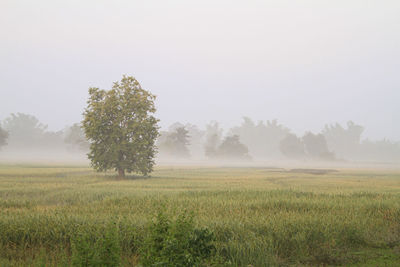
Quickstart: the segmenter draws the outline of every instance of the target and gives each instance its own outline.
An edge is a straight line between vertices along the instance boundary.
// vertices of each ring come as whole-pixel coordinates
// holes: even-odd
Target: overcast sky
[[[55,130],[81,120],[87,97],[88,87],[94,86],[107,89],[124,74],[135,76],[144,88],[157,95],[158,116],[163,127],[176,121],[189,122],[203,126],[210,120],[220,121],[227,128],[240,123],[243,116],[249,116],[256,121],[275,119],[301,135],[307,129],[318,133],[326,123],[353,121],[366,127],[365,136],[374,139],[388,138],[400,141],[400,0],[373,1],[363,0],[265,1],[250,0],[234,1],[206,0],[114,1],[0,0],[0,121],[13,112],[31,113]]]

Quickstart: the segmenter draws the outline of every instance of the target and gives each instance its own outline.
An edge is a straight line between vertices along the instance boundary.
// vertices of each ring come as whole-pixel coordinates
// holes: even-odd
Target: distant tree
[[[64,147],[62,130],[56,132],[47,130],[47,125],[42,124],[35,116],[22,113],[12,114],[4,120],[4,129],[9,133],[8,146],[15,151],[25,151],[30,150],[44,152],[42,151],[56,150],[61,149]]]
[[[67,144],[73,149],[77,149],[83,151],[88,151],[90,146],[89,142],[87,140],[84,132],[81,125],[79,123],[75,123],[70,127],[65,130],[65,134],[64,141]]]
[[[217,156],[217,151],[218,147],[222,141],[222,137],[223,131],[220,127],[217,121],[211,121],[206,127],[205,140],[204,149],[206,157],[211,158],[213,158]]]
[[[190,155],[188,148],[189,142],[189,138],[188,131],[183,127],[179,127],[172,130],[172,132],[164,132],[163,137],[158,144],[161,153],[178,158],[188,158]]]
[[[19,141],[26,140],[30,141],[28,137],[35,138],[39,137],[47,130],[47,126],[40,123],[38,119],[34,116],[28,114],[20,113],[14,114],[13,112],[9,117],[4,120],[4,128],[8,130],[12,134],[14,138],[18,139]]]
[[[45,133],[44,131],[43,138],[42,147],[48,147],[48,149],[63,148],[65,148],[65,143],[64,145],[63,138],[64,134],[63,131],[46,131]]]
[[[250,159],[247,146],[246,146],[240,142],[239,137],[238,135],[235,135],[231,136],[227,136],[222,142],[218,148],[217,153],[218,157],[224,158],[237,159]]]
[[[179,122],[176,122],[172,124],[168,127],[168,131],[171,132],[173,132],[177,130],[179,128],[184,128],[185,126],[185,125]]]
[[[212,158],[217,156],[217,147],[220,142],[220,139],[218,135],[216,134],[214,134],[207,137],[206,143],[204,147],[205,150],[205,154],[208,158]]]
[[[329,151],[325,137],[321,134],[314,134],[310,132],[308,132],[303,136],[302,140],[305,148],[306,153],[312,158],[328,160],[332,160],[334,159],[334,155],[333,153]]]
[[[7,145],[7,139],[9,135],[8,132],[1,128],[1,124],[0,127],[0,149],[3,146]]]
[[[275,157],[280,154],[279,145],[280,141],[289,133],[289,129],[278,123],[277,120],[268,121],[265,123],[261,121],[256,124],[249,117],[244,117],[241,125],[233,128],[229,131],[233,135],[239,135],[241,140],[249,149],[249,151],[253,156],[263,158],[270,157],[268,158]]]
[[[190,142],[188,146],[188,148],[190,152],[191,157],[200,158],[204,156],[204,151],[203,147],[204,145],[204,141],[205,131],[204,131],[200,129],[195,125],[188,123],[184,125],[185,129],[187,129],[189,137],[190,137]]]
[[[176,132],[178,128],[184,128],[187,132],[187,144],[186,146],[188,150],[188,155],[192,156],[194,154],[197,156],[202,155],[202,150],[204,131],[200,130],[196,125],[188,123],[184,124],[177,122],[169,126],[168,131],[170,133]],[[187,155],[183,155],[183,157],[187,157]]]
[[[400,163],[400,142],[395,142],[385,139],[376,141],[372,141],[367,139],[362,142],[360,147],[361,151],[360,159],[362,160],[386,162],[393,162]]]
[[[61,133],[56,133],[47,131],[47,126],[43,124],[34,116],[28,114],[20,113],[15,114],[13,112],[9,117],[5,119],[3,125],[5,130],[9,133],[10,137],[8,141],[10,147],[16,149],[39,148],[54,148],[54,144],[62,144]]]
[[[347,128],[342,127],[341,125],[337,123],[334,125],[326,125],[322,133],[325,137],[329,148],[334,151],[337,156],[344,158],[354,158],[359,156],[360,152],[361,136],[365,128],[351,121],[347,122]]]
[[[104,171],[110,169],[114,169],[118,171],[119,177],[124,177],[126,172],[137,172],[146,175],[153,170],[155,153],[156,153],[155,141],[158,136],[158,128],[157,124],[158,120],[153,116],[156,110],[154,104],[155,96],[143,89],[135,78],[128,76],[123,76],[120,82],[115,82],[111,90],[108,91],[97,88],[89,88],[89,98],[82,123],[85,134],[90,144],[90,151],[88,155],[93,167],[98,171]]]
[[[289,158],[301,158],[305,156],[304,145],[301,139],[296,136],[297,135],[292,134],[288,134],[280,143],[280,147],[281,153],[285,156]]]

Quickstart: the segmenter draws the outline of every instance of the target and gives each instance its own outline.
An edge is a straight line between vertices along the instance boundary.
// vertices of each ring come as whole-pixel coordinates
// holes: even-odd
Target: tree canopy
[[[124,177],[126,172],[134,172],[146,175],[152,171],[155,163],[154,159],[156,152],[155,141],[159,134],[157,124],[158,120],[154,116],[156,109],[154,104],[155,96],[141,87],[139,83],[135,78],[128,76],[123,76],[120,82],[115,82],[111,90],[101,90],[98,88],[89,88],[89,98],[82,123],[85,134],[90,144],[90,151],[87,156],[91,161],[93,167],[98,171],[103,171],[111,169],[115,169],[118,173],[120,177]]]

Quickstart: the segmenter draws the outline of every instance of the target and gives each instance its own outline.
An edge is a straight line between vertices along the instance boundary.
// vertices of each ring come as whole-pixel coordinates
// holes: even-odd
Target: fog
[[[391,163],[400,161],[400,122],[399,118],[400,108],[400,1],[337,1],[188,1],[14,1],[2,0],[0,4],[0,124],[8,133],[7,145],[0,145],[0,161],[30,161],[34,160],[84,162],[87,146],[78,138],[69,136],[70,127],[81,121],[88,95],[88,88],[92,86],[108,89],[125,74],[134,76],[143,87],[156,95],[157,116],[160,120],[161,130],[158,161],[167,164],[177,162],[182,163],[238,162],[242,164],[278,165],[288,162],[292,164],[332,164]],[[19,130],[9,122],[18,113],[28,115],[32,124]],[[187,146],[176,143],[176,137],[186,135],[179,128],[187,131]]]
[[[398,167],[400,163],[400,142],[385,139],[379,140],[371,140],[362,137],[364,127],[351,121],[345,125],[337,124],[327,125],[319,132],[315,133],[308,131],[301,135],[296,135],[293,131],[276,120],[254,122],[250,117],[244,117],[242,123],[229,129],[223,129],[218,121],[210,121],[204,129],[193,124],[177,122],[162,130],[156,142],[158,153],[156,157],[156,162],[161,165],[177,165],[258,166],[278,167],[287,166],[353,167],[357,166],[366,167]],[[59,131],[51,131],[34,116],[22,113],[11,114],[11,115],[1,122],[0,133],[0,162],[11,163],[48,163],[89,164],[86,156],[90,148],[90,143],[87,139],[80,123],[76,123]]]

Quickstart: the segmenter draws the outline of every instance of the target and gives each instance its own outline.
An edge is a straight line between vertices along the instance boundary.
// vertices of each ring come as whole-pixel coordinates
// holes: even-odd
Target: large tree
[[[120,82],[115,82],[111,90],[101,90],[98,88],[89,88],[89,98],[82,123],[85,134],[90,144],[90,151],[88,155],[93,167],[98,171],[103,171],[111,169],[118,171],[119,177],[124,177],[126,172],[134,172],[146,175],[153,170],[155,153],[156,153],[155,141],[159,134],[158,131],[157,119],[153,116],[156,110],[154,103],[155,96],[141,87],[139,83],[135,78],[128,76],[123,76]]]

